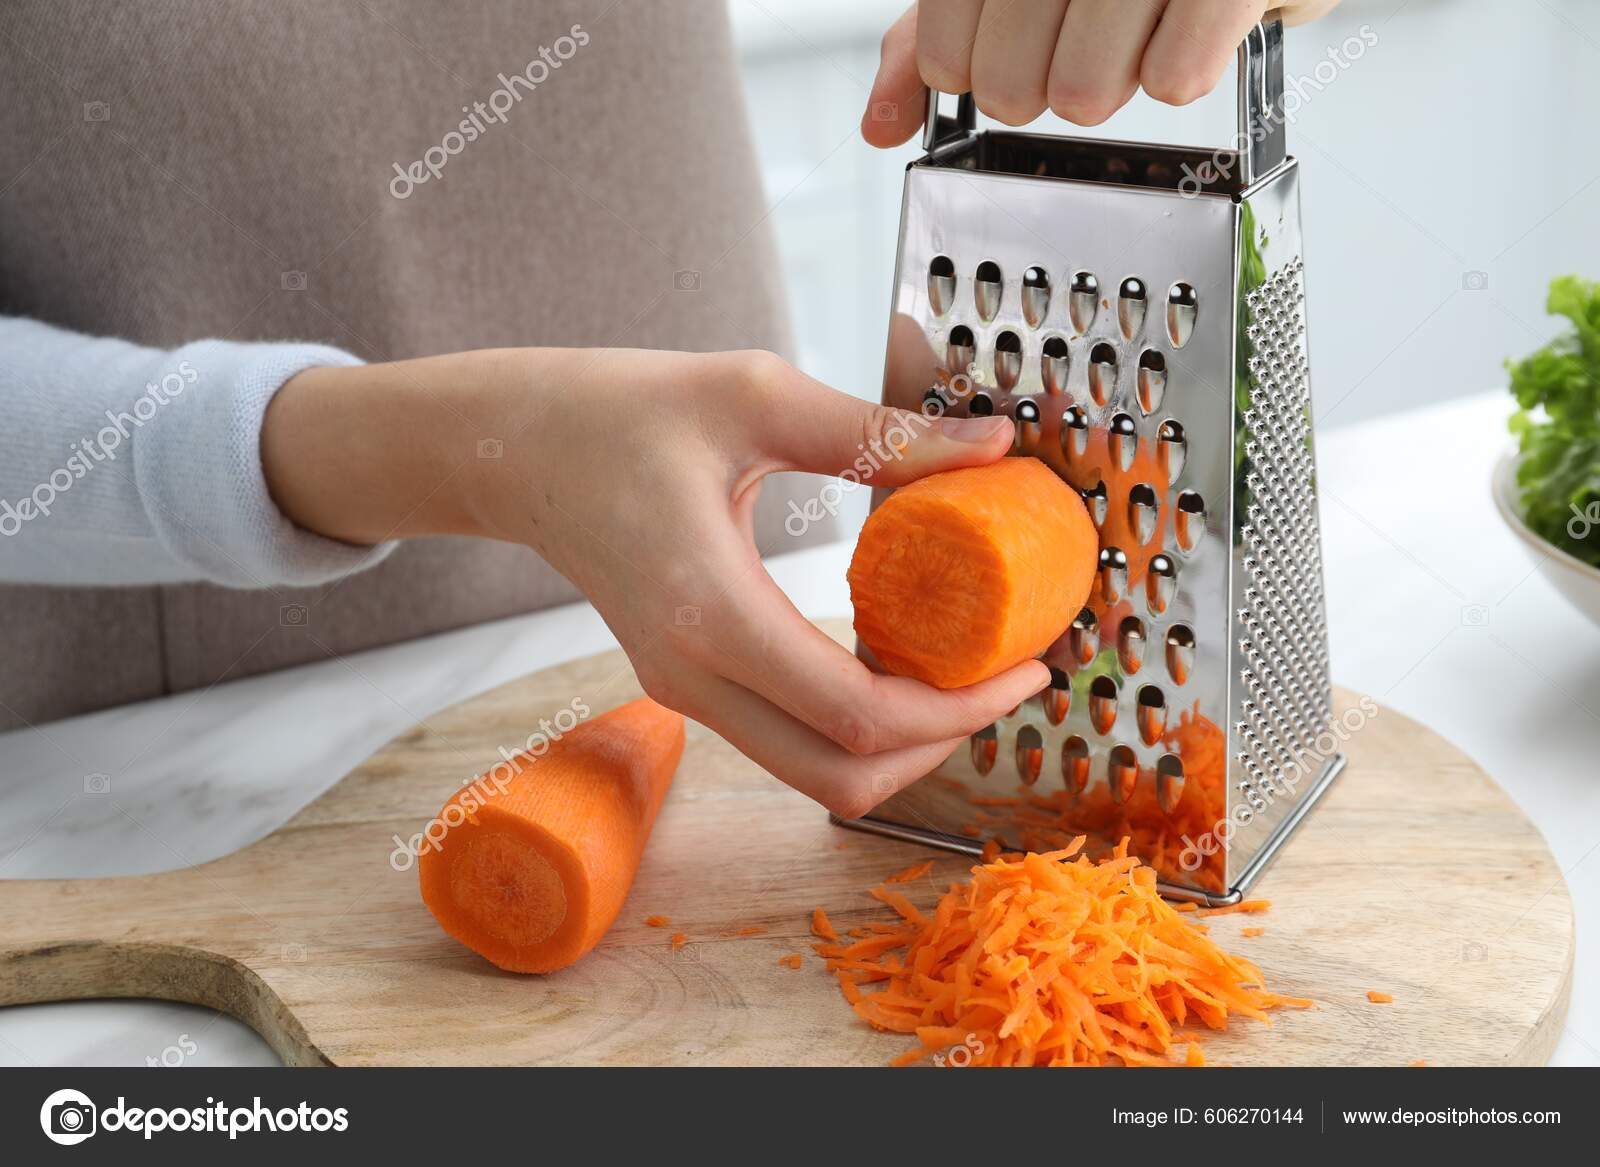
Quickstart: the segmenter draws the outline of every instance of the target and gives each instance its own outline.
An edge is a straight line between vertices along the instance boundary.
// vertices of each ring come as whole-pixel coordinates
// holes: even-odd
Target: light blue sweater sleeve
[[[0,582],[72,585],[126,585],[204,581],[245,588],[322,583],[374,565],[394,546],[353,546],[296,528],[273,503],[264,478],[259,443],[265,410],[278,389],[296,373],[310,367],[361,363],[341,350],[316,344],[200,341],[166,351],[76,333],[29,320],[0,316]]]

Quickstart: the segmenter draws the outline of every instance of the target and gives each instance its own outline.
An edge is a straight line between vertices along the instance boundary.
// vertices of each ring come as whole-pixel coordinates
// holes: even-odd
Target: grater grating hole
[[[1184,552],[1192,552],[1198,545],[1205,529],[1206,514],[1204,501],[1201,495],[1193,490],[1186,490],[1177,495],[1174,533],[1177,544]]]
[[[1118,304],[1118,320],[1120,329],[1125,339],[1132,340],[1137,337],[1143,327],[1146,313],[1146,290],[1143,281],[1134,275],[1123,280],[1119,289]]]
[[[1106,547],[1101,550],[1099,557],[1099,575],[1102,598],[1106,603],[1114,604],[1120,601],[1126,593],[1128,580],[1129,563],[1127,555],[1122,549],[1115,547]]]
[[[1124,672],[1130,675],[1138,672],[1142,666],[1146,643],[1146,628],[1144,622],[1136,616],[1128,615],[1119,624],[1117,645],[1119,662]]]
[[[1167,378],[1167,364],[1164,355],[1155,349],[1146,349],[1139,355],[1136,393],[1140,410],[1146,417],[1159,409],[1164,398]]]
[[[1133,795],[1137,783],[1138,765],[1136,756],[1132,748],[1125,744],[1117,744],[1109,751],[1107,759],[1107,781],[1112,801],[1119,805],[1126,804]]]
[[[1069,647],[1073,658],[1079,665],[1088,665],[1098,653],[1097,635],[1098,627],[1098,620],[1092,609],[1084,607],[1070,625],[1068,636]]]
[[[1063,723],[1070,712],[1071,696],[1071,679],[1067,673],[1060,669],[1051,666],[1051,683],[1040,695],[1041,703],[1047,722],[1052,725],[1059,725]]]
[[[1123,472],[1129,471],[1137,455],[1138,441],[1137,423],[1133,417],[1126,413],[1117,413],[1110,420],[1108,427],[1108,443],[1113,462]]]
[[[1031,453],[1037,446],[1040,433],[1041,413],[1037,402],[1027,397],[1016,402],[1015,415],[1015,447],[1019,452]]]
[[[1116,680],[1112,676],[1102,673],[1091,680],[1089,692],[1090,702],[1090,718],[1091,724],[1097,733],[1103,736],[1109,734],[1116,724],[1119,688]]]
[[[1077,405],[1071,405],[1064,411],[1060,431],[1060,440],[1064,457],[1070,461],[1075,461],[1083,456],[1087,450],[1089,422],[1085,411]]]
[[[1075,734],[1068,737],[1063,744],[1061,760],[1062,780],[1069,794],[1076,795],[1080,794],[1086,789],[1090,775],[1090,752],[1088,744],[1083,737]]]
[[[1089,380],[1090,394],[1095,403],[1102,406],[1109,404],[1115,393],[1117,370],[1117,356],[1115,348],[1109,342],[1099,341],[1091,348],[1089,356]]]
[[[1197,292],[1191,284],[1179,280],[1170,286],[1166,314],[1167,336],[1174,348],[1181,348],[1186,344],[1193,332],[1197,317],[1198,301]]]
[[[969,404],[969,412],[971,416],[984,417],[993,415],[995,411],[994,400],[984,391],[973,394]]]
[[[1150,543],[1157,531],[1159,514],[1159,497],[1154,487],[1147,483],[1137,483],[1128,492],[1128,513],[1129,525],[1140,546]]]
[[[1086,334],[1093,325],[1099,306],[1099,286],[1096,277],[1088,271],[1079,271],[1074,274],[1069,294],[1069,316],[1075,332],[1080,336]]]
[[[950,258],[939,254],[930,262],[927,287],[930,307],[935,318],[943,316],[950,310],[955,298],[956,288],[955,267]]]
[[[981,320],[986,323],[993,321],[999,311],[1003,295],[1003,284],[1001,270],[994,261],[986,260],[977,265],[974,281],[974,305]]]
[[[1168,629],[1165,640],[1165,653],[1168,674],[1175,684],[1182,685],[1187,681],[1193,670],[1196,645],[1194,633],[1186,624],[1174,624]]]
[[[1041,353],[1041,379],[1048,393],[1055,395],[1063,394],[1066,390],[1069,371],[1069,348],[1064,338],[1053,335],[1044,340]]]
[[[1014,331],[1006,330],[996,335],[993,365],[995,379],[1000,389],[1008,392],[1017,384],[1021,373],[1023,348],[1021,338]]]
[[[970,747],[972,765],[979,775],[987,775],[994,767],[998,754],[998,732],[996,726],[992,725],[976,732],[971,738]]]
[[[1019,729],[1015,749],[1015,762],[1019,777],[1025,785],[1032,786],[1037,782],[1042,771],[1044,748],[1043,739],[1038,729],[1030,725],[1024,725]]]
[[[956,325],[949,332],[946,350],[946,364],[951,373],[962,373],[972,367],[976,354],[975,339],[972,331],[967,325]]]
[[[1136,695],[1136,720],[1141,740],[1147,745],[1155,745],[1166,732],[1167,718],[1167,706],[1164,693],[1157,685],[1147,684],[1140,687]]]
[[[1103,480],[1097,482],[1092,486],[1080,492],[1091,520],[1097,529],[1102,527],[1109,509],[1109,499],[1106,485]]]
[[[1175,482],[1181,473],[1186,460],[1187,444],[1183,425],[1174,419],[1168,418],[1161,423],[1157,435],[1157,461],[1168,486]]]
[[[1151,558],[1146,575],[1146,602],[1152,615],[1160,615],[1167,610],[1176,592],[1176,563],[1166,554],[1157,554]]]
[[[1185,777],[1182,761],[1176,754],[1167,753],[1158,759],[1156,765],[1156,786],[1158,802],[1164,812],[1170,815],[1174,813],[1182,799]]]
[[[1024,273],[1022,284],[1022,310],[1025,321],[1031,328],[1038,328],[1047,316],[1050,299],[1050,279],[1044,268],[1037,266],[1030,266]]]

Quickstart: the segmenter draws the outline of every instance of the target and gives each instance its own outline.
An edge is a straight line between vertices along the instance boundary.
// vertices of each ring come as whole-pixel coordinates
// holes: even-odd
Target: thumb
[[[893,147],[908,140],[922,128],[926,107],[926,87],[919,74],[916,59],[916,24],[917,8],[914,3],[889,29],[882,41],[880,63],[861,123],[861,131],[866,143],[879,148]]]
[[[786,391],[790,401],[775,422],[769,414],[762,426],[767,453],[785,469],[834,475],[876,486],[895,487],[939,471],[991,463],[1006,455],[1014,439],[1014,423],[1007,417],[949,418],[868,403],[798,374]]]

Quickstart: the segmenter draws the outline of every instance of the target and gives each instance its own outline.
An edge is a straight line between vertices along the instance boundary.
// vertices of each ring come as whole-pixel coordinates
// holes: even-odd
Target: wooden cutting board
[[[892,872],[933,856],[934,871],[905,890],[927,904],[970,860],[830,825],[819,808],[773,780],[710,732],[691,724],[687,749],[628,905],[603,944],[577,966],[546,978],[504,974],[443,935],[420,901],[415,870],[396,871],[390,853],[438,810],[446,795],[579,696],[597,713],[640,694],[625,658],[614,652],[545,670],[445,710],[390,743],[283,827],[245,850],[192,869],[132,878],[0,882],[0,1004],[106,997],[157,997],[212,1006],[250,1023],[289,1064],[881,1064],[910,1043],[857,1022],[809,946],[810,909],[823,904],[842,929],[883,915],[863,891]],[[1555,1045],[1567,1007],[1574,944],[1572,908],[1561,873],[1536,828],[1467,757],[1425,728],[1386,708],[1349,742],[1349,766],[1253,892],[1274,901],[1266,916],[1212,918],[1213,937],[1257,961],[1274,990],[1316,998],[1316,1010],[1283,1012],[1271,1027],[1242,1020],[1206,1045],[1213,1064],[1543,1064]],[[789,952],[806,956],[799,972],[777,964]],[[655,912],[673,917],[668,931],[644,925]],[[1393,1005],[1369,1004],[1367,989],[1392,993]],[[682,930],[691,941],[673,953],[667,932]],[[1242,926],[1265,927],[1259,939],[1239,936]]]

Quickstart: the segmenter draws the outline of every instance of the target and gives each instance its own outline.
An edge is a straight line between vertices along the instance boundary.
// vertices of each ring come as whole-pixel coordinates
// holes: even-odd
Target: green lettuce
[[[1518,362],[1507,361],[1511,391],[1520,407],[1508,425],[1519,440],[1521,456],[1516,476],[1526,524],[1544,539],[1586,562],[1600,567],[1600,283],[1566,275],[1551,282],[1546,311],[1567,318],[1573,326],[1544,347]]]

